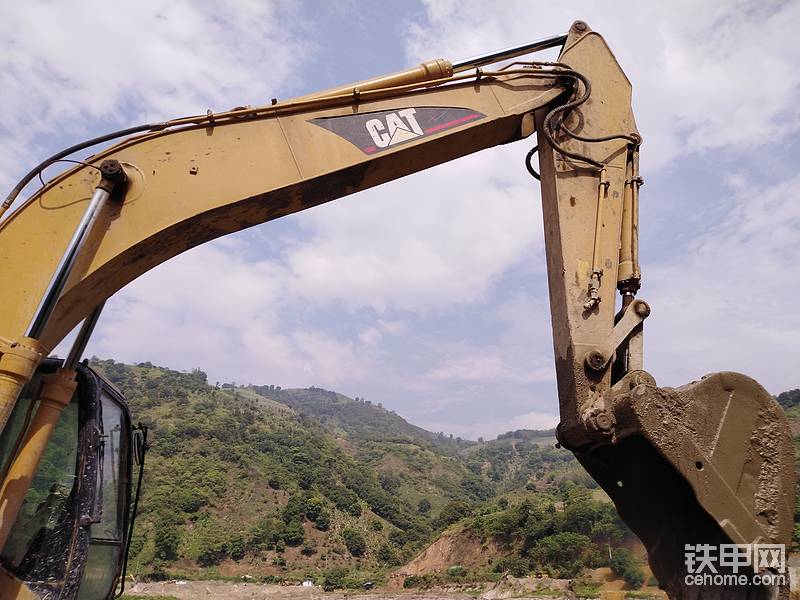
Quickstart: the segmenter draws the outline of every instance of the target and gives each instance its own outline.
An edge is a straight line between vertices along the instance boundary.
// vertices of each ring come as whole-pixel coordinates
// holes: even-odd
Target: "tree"
[[[174,560],[177,556],[177,550],[180,539],[175,515],[168,515],[160,518],[156,521],[155,528],[155,557],[164,560]]]
[[[625,548],[617,548],[612,551],[612,555],[609,564],[613,573],[619,577],[622,577],[629,586],[634,589],[640,588],[644,582],[644,573],[639,565],[639,561],[631,551]]]
[[[592,551],[596,552],[596,548],[587,536],[571,532],[563,532],[540,539],[533,548],[531,553],[535,561],[540,567],[550,569],[557,578],[573,578],[578,576],[584,568],[592,562]]]
[[[325,572],[323,579],[323,590],[329,592],[344,586],[344,581],[347,574],[347,569],[340,567],[336,567]]]
[[[378,478],[381,486],[384,490],[390,493],[395,492],[399,488],[401,484],[401,480],[399,476],[391,472],[386,472],[380,474]]]
[[[461,501],[451,501],[441,511],[438,519],[441,526],[446,527],[466,516],[470,513],[469,505],[465,502]]]
[[[283,509],[282,514],[283,520],[287,523],[294,521],[302,522],[304,516],[306,512],[306,502],[302,496],[298,494],[290,496],[286,505]]]
[[[499,559],[494,565],[493,570],[497,573],[503,573],[507,571],[514,577],[524,577],[528,575],[530,571],[530,562],[521,556],[510,556]]]
[[[362,532],[356,529],[347,527],[343,529],[342,534],[346,546],[351,555],[358,557],[363,556],[367,548],[366,540]]]
[[[781,406],[785,409],[789,409],[796,405],[800,404],[800,389],[796,389],[783,392],[776,397],[776,399]]]
[[[428,514],[431,509],[431,505],[430,501],[426,498],[422,498],[419,502],[417,507],[417,511],[421,514]]]
[[[315,520],[315,525],[318,530],[322,531],[326,531],[329,529],[331,521],[330,513],[324,509],[320,511]]]
[[[399,564],[398,556],[393,547],[389,544],[382,544],[378,550],[377,555],[378,560],[388,565],[393,566]]]
[[[303,542],[305,533],[302,523],[298,521],[293,521],[285,525],[284,533],[282,537],[286,544],[290,546],[298,546]]]
[[[324,505],[324,500],[318,496],[312,496],[305,501],[305,513],[307,518],[312,521],[316,521],[323,509]]]
[[[586,535],[590,535],[592,531],[593,525],[596,517],[596,513],[592,501],[579,500],[569,503],[563,514],[563,530],[570,531]]]

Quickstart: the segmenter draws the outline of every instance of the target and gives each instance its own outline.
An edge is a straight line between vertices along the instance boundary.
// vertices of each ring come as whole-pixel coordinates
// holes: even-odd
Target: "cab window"
[[[123,550],[125,520],[123,509],[127,502],[127,464],[129,453],[126,436],[122,434],[129,428],[127,414],[116,400],[104,389],[101,393],[101,431],[102,449],[100,453],[101,462],[98,471],[98,501],[102,509],[99,522],[91,525],[88,557],[78,595],[78,600],[104,600],[115,587]]]

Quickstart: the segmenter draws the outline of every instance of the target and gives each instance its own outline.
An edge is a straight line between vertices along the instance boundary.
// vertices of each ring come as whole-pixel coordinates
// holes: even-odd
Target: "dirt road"
[[[316,587],[286,586],[249,583],[236,583],[209,581],[188,581],[184,582],[165,582],[139,583],[126,589],[126,594],[145,596],[172,596],[181,600],[271,600],[284,599],[307,600],[466,600],[474,600],[477,594],[451,591],[415,591],[369,592],[339,591],[327,593]]]

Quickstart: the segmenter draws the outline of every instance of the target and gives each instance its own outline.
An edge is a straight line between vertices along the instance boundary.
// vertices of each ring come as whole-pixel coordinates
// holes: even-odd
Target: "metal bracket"
[[[587,366],[594,371],[601,371],[606,367],[616,351],[639,325],[649,316],[651,311],[649,306],[644,300],[634,300],[627,308],[620,319],[613,328],[612,335],[608,343],[600,347],[594,348],[587,353],[584,359]]]

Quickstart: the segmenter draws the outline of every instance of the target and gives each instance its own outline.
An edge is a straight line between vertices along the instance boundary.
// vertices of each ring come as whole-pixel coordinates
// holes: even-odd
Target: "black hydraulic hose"
[[[69,147],[53,155],[40,163],[25,175],[10,192],[0,207],[0,217],[10,207],[24,187],[45,168],[71,154],[95,145],[132,134],[144,132],[160,131],[168,127],[168,123],[155,123],[136,126],[120,130],[79,143]]]
[[[137,514],[143,478],[146,454],[149,448],[147,444],[147,439],[148,427],[144,425],[140,422],[136,428],[142,431],[142,451],[139,457],[139,472],[137,482],[136,494],[134,498],[129,526],[127,539],[124,552],[123,563],[121,575],[120,588],[115,598],[119,597],[124,593],[130,547],[136,518]]]
[[[530,175],[536,179],[536,180],[541,181],[541,175],[536,171],[531,162],[531,160],[538,151],[538,143],[530,150],[526,156],[525,161],[525,165]]]
[[[615,139],[624,139],[636,146],[641,145],[641,137],[636,134],[615,134],[597,137],[582,136],[571,131],[564,126],[563,121],[571,111],[585,102],[591,96],[591,82],[586,76],[572,69],[568,68],[557,72],[561,75],[573,78],[577,85],[578,81],[583,84],[584,90],[583,94],[579,97],[562,105],[556,107],[547,114],[544,120],[544,132],[545,136],[554,149],[564,156],[587,163],[598,169],[604,168],[604,164],[589,157],[564,149],[555,139],[555,128],[554,123],[557,117],[561,115],[558,126],[567,136],[580,141],[591,143],[607,141]]]

